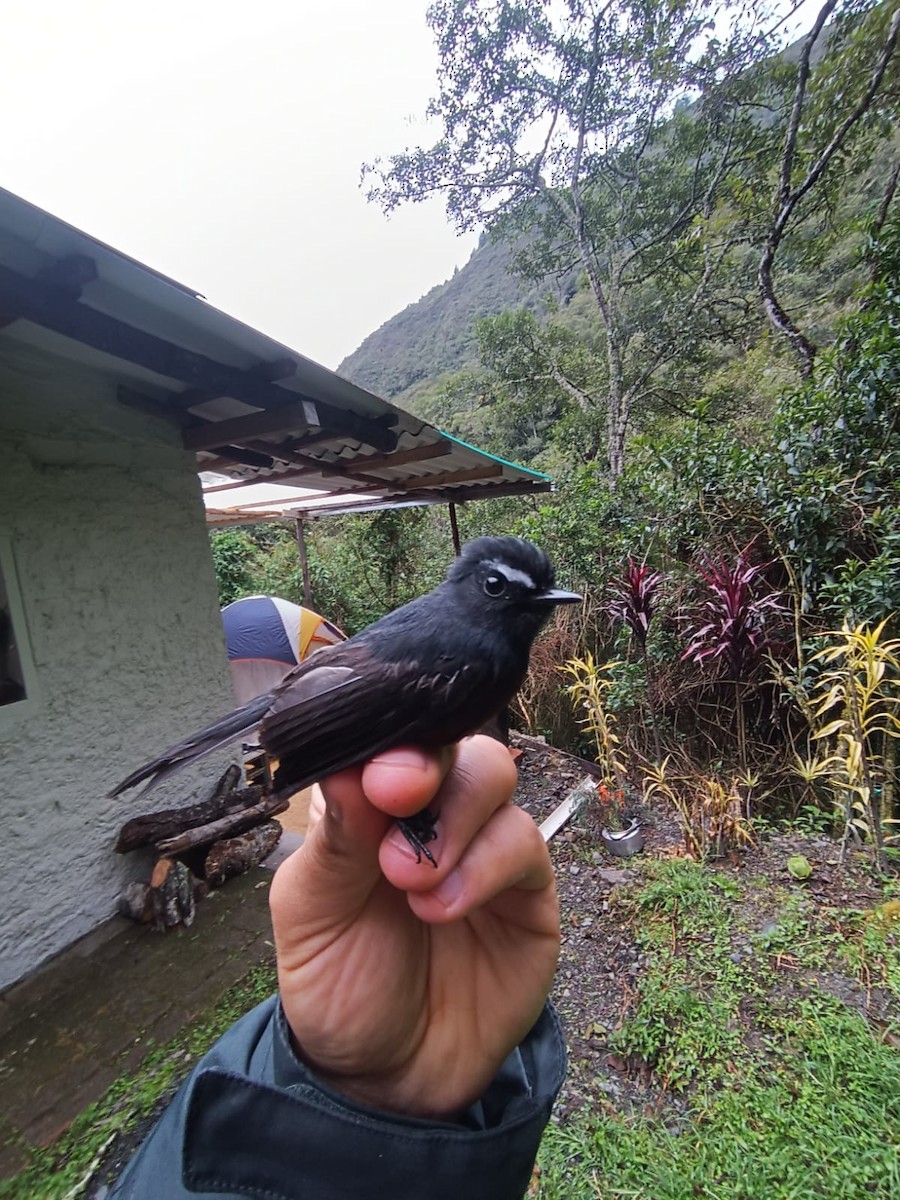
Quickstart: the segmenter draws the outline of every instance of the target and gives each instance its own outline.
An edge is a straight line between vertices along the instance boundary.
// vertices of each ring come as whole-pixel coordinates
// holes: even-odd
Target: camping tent
[[[260,595],[237,600],[221,609],[235,696],[239,706],[271,689],[295,666],[317,650],[344,640],[342,632],[317,613],[280,598]]]

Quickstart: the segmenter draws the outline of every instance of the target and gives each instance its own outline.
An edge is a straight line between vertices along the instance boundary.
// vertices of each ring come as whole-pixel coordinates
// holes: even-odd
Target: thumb
[[[391,817],[370,805],[362,787],[362,768],[356,767],[338,773],[323,781],[321,788],[325,803],[325,815],[311,827],[301,847],[284,861],[275,873],[270,892],[270,909],[277,940],[307,937],[313,929],[330,928],[355,915],[367,899],[380,877],[378,854],[380,843],[393,822]]]

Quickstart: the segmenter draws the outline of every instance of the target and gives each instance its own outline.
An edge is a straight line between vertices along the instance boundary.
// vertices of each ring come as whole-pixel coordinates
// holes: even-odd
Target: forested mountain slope
[[[484,236],[466,265],[374,331],[339,367],[340,373],[451,431],[496,452],[555,470],[551,441],[559,439],[560,422],[571,416],[584,426],[575,437],[562,436],[565,457],[594,458],[605,439],[612,474],[620,474],[628,438],[656,429],[659,419],[683,417],[699,402],[712,420],[766,416],[781,390],[809,372],[816,351],[832,344],[836,327],[865,272],[859,257],[876,212],[890,205],[900,140],[884,106],[875,106],[865,134],[830,160],[846,96],[830,96],[828,80],[845,76],[861,89],[871,64],[855,60],[874,46],[841,28],[832,46],[836,64],[822,72],[815,91],[792,92],[801,57],[814,76],[831,37],[830,28],[734,74],[732,105],[732,132],[724,136],[705,101],[679,102],[665,119],[635,111],[635,119],[648,122],[639,151],[594,153],[575,192],[565,182],[536,196],[520,188],[523,171],[511,174],[511,197],[499,225],[519,238],[517,245]],[[417,182],[418,158],[398,156],[379,196],[388,210],[399,199],[420,198],[428,192],[428,172]],[[809,113],[783,142],[790,110]],[[721,161],[713,170],[707,148],[719,138]],[[457,182],[464,197],[470,184],[466,165]],[[698,201],[698,181],[706,170],[706,199]],[[732,138],[741,127],[742,150],[732,155]],[[574,220],[573,196],[583,210]]]
[[[466,264],[444,282],[437,285],[418,301],[409,305],[368,336],[338,367],[339,373],[375,393],[403,405],[440,376],[479,364],[474,326],[479,319],[511,309],[526,308],[541,316],[547,309],[547,297],[572,295],[576,286],[573,274],[558,283],[553,279],[538,285],[521,280],[511,269],[512,250],[508,244],[483,237]]]

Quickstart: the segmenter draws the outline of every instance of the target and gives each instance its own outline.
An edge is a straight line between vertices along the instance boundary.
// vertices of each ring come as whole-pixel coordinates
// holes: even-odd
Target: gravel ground
[[[570,1058],[568,1077],[554,1114],[558,1121],[583,1108],[610,1113],[659,1112],[663,1106],[676,1122],[685,1100],[664,1091],[646,1062],[625,1060],[609,1045],[610,1034],[620,1026],[635,998],[644,962],[627,910],[616,901],[622,887],[640,878],[640,861],[681,854],[683,843],[677,821],[671,813],[642,807],[638,810],[646,837],[644,853],[634,860],[615,858],[603,848],[596,815],[584,812],[573,818],[551,839],[550,848],[557,876],[563,932],[561,955],[553,999],[565,1026]],[[879,902],[879,892],[862,865],[838,866],[836,844],[828,839],[804,838],[795,835],[773,836],[716,867],[741,882],[755,929],[763,931],[777,920],[780,903],[775,885],[790,885],[785,863],[791,854],[805,853],[815,870],[804,894],[825,907],[867,908]],[[518,759],[519,784],[515,800],[541,823],[585,777],[585,766],[549,747],[541,748],[529,742]],[[880,1025],[900,1018],[895,1001],[835,970],[816,974],[821,985]],[[111,1149],[88,1194],[94,1200],[103,1200],[108,1182],[115,1178],[152,1123],[148,1121]],[[753,953],[749,935],[735,942],[735,954]],[[793,985],[787,973],[784,987]]]
[[[552,997],[564,1023],[570,1058],[568,1078],[556,1109],[557,1120],[583,1107],[610,1112],[658,1112],[663,1104],[676,1115],[684,1102],[662,1089],[646,1062],[623,1060],[609,1044],[609,1035],[621,1025],[634,999],[645,962],[627,911],[617,903],[618,890],[639,878],[640,863],[648,857],[665,858],[683,853],[683,841],[677,820],[671,813],[642,807],[632,815],[639,815],[647,838],[643,855],[631,860],[612,857],[603,846],[596,817],[584,812],[573,818],[550,841],[560,900],[563,939],[558,974]],[[805,838],[795,833],[768,837],[756,846],[715,864],[714,868],[739,881],[743,890],[742,917],[749,917],[754,932],[773,927],[783,904],[784,888],[793,886],[785,865],[791,854],[804,853],[814,868],[813,878],[804,887],[804,895],[823,907],[869,909],[882,898],[864,863],[838,865],[836,842],[826,838]],[[540,824],[586,775],[580,764],[549,748],[541,750],[529,745],[518,760],[520,781],[516,799]],[[867,989],[835,967],[834,971],[815,973],[820,985],[868,1017],[878,1029],[900,1018],[896,1003],[875,988]],[[750,933],[735,940],[735,955],[754,953]],[[787,970],[783,986],[792,987],[797,981]]]

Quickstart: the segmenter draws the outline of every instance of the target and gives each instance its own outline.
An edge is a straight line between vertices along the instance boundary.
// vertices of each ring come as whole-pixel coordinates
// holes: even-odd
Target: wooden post
[[[453,502],[449,502],[448,507],[451,529],[454,552],[458,558],[461,553],[460,538],[456,512],[456,506]]]
[[[299,516],[296,519],[296,536],[299,552],[302,573],[303,589],[303,604],[307,608],[312,610],[310,577],[303,518]]]

